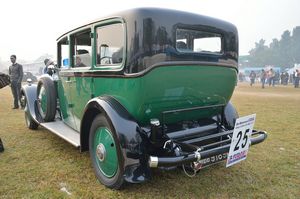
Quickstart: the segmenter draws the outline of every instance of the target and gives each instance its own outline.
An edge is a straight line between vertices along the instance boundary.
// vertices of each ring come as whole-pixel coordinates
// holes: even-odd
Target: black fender
[[[140,183],[150,179],[150,170],[147,164],[147,158],[145,154],[145,141],[143,133],[139,126],[137,122],[121,104],[114,98],[110,96],[102,96],[93,99],[89,101],[85,108],[83,117],[81,121],[80,136],[81,151],[85,151],[88,150],[88,141],[91,123],[97,114],[104,114],[112,125],[116,133],[115,137],[117,138],[116,141],[118,147],[120,147],[121,154],[118,154],[121,168],[124,174],[124,177],[127,182],[134,183]]]
[[[21,91],[25,96],[26,98],[26,105],[24,111],[30,114],[30,115],[34,121],[38,124],[40,123],[37,119],[35,109],[35,104],[37,96],[37,84],[30,84],[22,86]]]
[[[225,107],[224,111],[225,127],[228,129],[234,129],[236,119],[239,117],[238,113],[235,108],[231,102],[228,102],[226,106]]]

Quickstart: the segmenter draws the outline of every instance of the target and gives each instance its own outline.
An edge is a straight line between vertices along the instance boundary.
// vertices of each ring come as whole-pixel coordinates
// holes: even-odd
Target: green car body
[[[69,101],[61,100],[59,104],[66,104],[65,109],[62,109],[63,115],[67,115],[64,119],[68,120],[68,113],[71,109],[75,121],[79,121],[73,127],[79,130],[81,121],[84,113],[84,108],[92,96],[110,95],[119,101],[132,116],[138,121],[140,125],[147,125],[151,118],[157,118],[161,120],[161,112],[176,109],[191,108],[197,106],[204,106],[218,104],[227,104],[233,92],[236,83],[237,71],[233,68],[228,68],[217,66],[201,66],[195,65],[189,66],[181,65],[177,66],[172,66],[155,68],[144,75],[139,77],[99,77],[95,78],[87,77],[74,77],[70,80],[76,82],[66,88],[61,82],[64,80],[59,80],[59,86],[64,88],[59,90],[59,99],[64,99],[63,96],[67,92],[72,99],[69,98]],[[221,110],[206,110],[195,116],[195,118],[183,118],[179,116],[178,120],[198,119],[211,117]],[[169,122],[176,122],[175,118]]]
[[[89,23],[67,32],[57,39],[57,64],[51,73],[40,78],[38,84],[23,87],[22,92],[26,99],[25,116],[27,125],[31,130],[41,125],[78,147],[82,151],[89,150],[95,173],[100,182],[110,188],[120,188],[124,182],[139,183],[151,178],[151,167],[175,168],[173,166],[199,164],[201,153],[199,148],[208,148],[209,152],[204,150],[205,155],[211,156],[222,154],[225,159],[235,120],[238,116],[230,100],[237,82],[238,66],[238,35],[236,27],[230,23],[197,14],[164,9],[142,8],[122,12]],[[252,141],[256,144],[262,141],[266,138],[262,136]]]

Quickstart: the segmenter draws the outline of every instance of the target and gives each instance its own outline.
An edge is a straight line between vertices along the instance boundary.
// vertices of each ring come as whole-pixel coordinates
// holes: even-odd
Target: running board
[[[68,126],[62,121],[53,121],[55,122],[40,123],[40,125],[57,135],[70,143],[76,147],[80,147],[80,133],[74,130]]]

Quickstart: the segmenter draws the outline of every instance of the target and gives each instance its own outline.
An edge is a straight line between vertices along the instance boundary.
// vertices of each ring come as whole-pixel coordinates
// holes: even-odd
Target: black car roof
[[[220,29],[227,32],[232,32],[237,34],[237,30],[235,26],[228,22],[218,19],[198,14],[183,11],[167,9],[159,8],[136,8],[134,9],[127,10],[120,12],[114,13],[108,16],[99,18],[90,22],[84,24],[65,33],[58,38],[57,41],[66,35],[72,32],[93,24],[99,22],[110,19],[119,18],[123,19],[127,22],[134,21],[138,22],[139,21],[146,18],[150,18],[154,20],[156,24],[160,25],[173,24],[186,24],[206,26],[213,27]]]

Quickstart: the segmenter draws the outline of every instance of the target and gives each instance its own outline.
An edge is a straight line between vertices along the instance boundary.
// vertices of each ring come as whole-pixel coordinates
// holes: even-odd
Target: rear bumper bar
[[[164,157],[150,156],[148,162],[149,166],[153,168],[158,167],[169,167],[182,165],[188,163],[199,161],[206,158],[216,155],[224,153],[229,152],[231,139],[230,138],[227,142],[223,142],[222,145],[211,149],[200,151],[199,150],[185,155],[173,157]],[[258,144],[264,141],[267,137],[267,132],[263,131],[259,131],[253,130],[250,144],[253,145]]]

